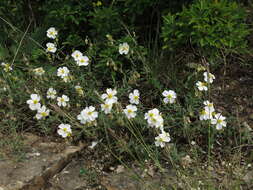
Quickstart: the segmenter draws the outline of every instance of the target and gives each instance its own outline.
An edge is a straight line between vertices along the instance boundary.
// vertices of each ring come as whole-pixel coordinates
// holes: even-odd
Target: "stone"
[[[74,146],[69,146],[64,143],[50,142],[46,143],[42,137],[34,136],[36,135],[26,134],[24,137],[24,150],[25,158],[20,162],[15,162],[8,159],[0,160],[0,187],[4,190],[38,190],[42,188],[47,184],[48,180],[61,170],[70,162],[74,155],[81,151],[86,145]]]

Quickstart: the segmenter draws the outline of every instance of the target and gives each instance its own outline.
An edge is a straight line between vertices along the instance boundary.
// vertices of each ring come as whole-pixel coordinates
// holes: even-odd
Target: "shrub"
[[[168,48],[169,50],[173,50],[191,46],[202,56],[211,57],[215,57],[219,56],[221,51],[225,51],[225,54],[230,53],[239,53],[245,51],[247,47],[247,42],[245,39],[250,31],[245,21],[246,19],[246,13],[244,9],[240,7],[237,3],[225,0],[218,1],[202,0],[195,1],[189,8],[184,7],[182,11],[173,15],[169,13],[165,16],[163,18],[162,36],[165,44],[163,48]]]

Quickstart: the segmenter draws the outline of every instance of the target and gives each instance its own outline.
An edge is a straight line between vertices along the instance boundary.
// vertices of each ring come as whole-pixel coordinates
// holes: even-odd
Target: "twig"
[[[30,22],[27,28],[20,41],[17,49],[15,53],[14,57],[12,61],[11,66],[13,65],[15,60],[20,48],[23,41],[29,29],[32,22]]]

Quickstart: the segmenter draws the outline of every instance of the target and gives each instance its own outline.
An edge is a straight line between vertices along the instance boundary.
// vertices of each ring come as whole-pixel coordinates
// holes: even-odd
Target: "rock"
[[[27,134],[23,136],[25,137],[24,142],[25,149],[24,150],[25,155],[24,161],[20,162],[14,162],[10,160],[0,160],[0,187],[5,190],[38,190],[45,186],[49,179],[50,178],[60,171],[71,161],[72,157],[82,150],[85,146],[84,145],[76,146],[67,146],[66,144],[62,143],[49,142],[47,143],[43,142],[42,138],[31,134]],[[60,150],[64,147],[63,151],[56,153],[51,149]]]
[[[84,177],[80,175],[80,168],[82,168],[85,163],[83,161],[77,160],[72,160],[61,172],[57,174],[52,178],[49,181],[52,187],[56,189],[56,188],[69,190],[86,189],[88,182]]]

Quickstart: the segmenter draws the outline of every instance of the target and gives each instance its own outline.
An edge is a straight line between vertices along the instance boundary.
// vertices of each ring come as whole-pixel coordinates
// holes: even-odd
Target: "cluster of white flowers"
[[[123,111],[127,118],[130,119],[135,118],[137,114],[136,115],[137,110],[137,106],[136,105],[138,105],[139,103],[140,95],[139,90],[135,89],[134,91],[129,94],[129,99],[130,105],[127,105],[125,109],[123,109]],[[132,104],[137,104],[135,105],[134,105]]]
[[[127,42],[125,42],[119,45],[119,52],[122,56],[123,54],[127,55],[129,51],[129,46]]]
[[[213,103],[207,100],[203,102],[204,106],[204,107],[200,112],[199,119],[202,120],[210,120],[211,122],[211,124],[215,125],[215,126],[217,130],[221,130],[224,127],[226,127],[226,123],[225,119],[227,119],[219,113],[215,113],[215,111]],[[203,74],[205,82],[198,81],[196,84],[198,90],[203,91],[207,91],[208,89],[208,84],[212,84],[215,78],[216,77],[212,74],[213,73],[205,72]]]
[[[32,110],[36,110],[37,112],[36,116],[34,117],[39,120],[48,116],[50,111],[50,110],[45,107],[44,104],[42,107],[40,101],[40,96],[37,94],[31,94],[30,98],[32,99],[27,100],[27,104],[28,104],[30,109]]]
[[[51,39],[56,39],[58,34],[58,32],[54,27],[50,27],[47,31],[47,37]],[[48,42],[46,45],[47,49],[46,47],[46,51],[51,53],[55,53],[57,49],[56,46],[56,44],[54,43]]]
[[[10,64],[9,64],[2,62],[1,65],[2,66],[4,71],[7,72],[9,72],[13,70]]]
[[[107,90],[106,88],[106,93],[102,94],[101,97],[103,99],[104,103],[102,104],[101,105],[101,110],[104,111],[105,114],[109,114],[111,112],[113,105],[113,104],[117,103],[118,99],[116,96],[117,92],[117,90],[115,89],[108,88]]]
[[[169,142],[171,141],[170,134],[164,131],[164,120],[160,111],[156,108],[154,108],[145,113],[144,118],[147,122],[149,127],[154,128],[159,130],[159,134],[155,138],[155,146],[163,148]],[[208,101],[204,101],[204,109],[200,113],[199,120],[210,120],[211,124],[215,126],[217,130],[219,130],[226,126],[226,118],[219,113],[215,113],[214,104]],[[108,88],[105,93],[100,96],[103,102],[100,106],[102,111],[106,114],[110,114],[114,104],[118,103],[117,93],[117,89]],[[130,104],[125,107],[122,111],[128,119],[132,119],[136,117],[137,113],[137,106],[140,102],[140,94],[139,90],[135,89],[128,96]],[[37,94],[31,94],[31,99],[27,100],[27,104],[29,104],[29,109],[38,111],[35,117],[39,120],[46,117],[49,115],[50,110],[40,104],[40,96]],[[95,107],[89,106],[83,109],[77,117],[81,124],[88,125],[96,125],[96,121],[98,117],[98,113]],[[62,96],[57,97],[57,92],[52,87],[48,89],[46,98],[51,99],[56,99],[58,107],[66,107],[69,101],[69,97],[63,94]],[[204,82],[197,81],[196,85],[199,91],[207,91],[209,84],[213,83],[215,76],[208,72],[203,72]],[[85,66],[89,65],[89,58],[81,53],[79,50],[75,50],[71,55],[78,66]],[[162,94],[164,104],[172,104],[176,102],[177,96],[176,92],[172,90],[164,90]],[[71,125],[62,123],[58,127],[57,133],[64,138],[71,136],[72,132]],[[65,66],[57,68],[57,76],[61,78],[66,82],[71,79],[70,70]],[[119,55],[128,55],[130,47],[127,42],[119,44]],[[57,39],[58,32],[53,26],[47,30],[47,37],[53,39]],[[57,52],[56,43],[49,43],[46,44],[47,52],[53,53]],[[36,75],[40,76],[45,73],[44,68],[40,67],[33,70]],[[79,96],[83,96],[84,92],[81,86],[77,85],[76,84],[75,89]],[[13,70],[10,65],[3,63],[1,64],[6,72]]]
[[[215,126],[217,130],[221,130],[224,127],[226,127],[226,124],[225,119],[227,118],[223,117],[220,113],[215,113],[215,111],[213,103],[212,103],[207,100],[202,103],[206,106],[203,107],[205,108],[201,110],[200,115],[200,120],[210,120],[211,122],[211,124],[215,125]]]
[[[208,84],[214,83],[213,82],[213,81],[215,78],[216,77],[212,74],[208,72],[205,72],[203,73],[204,79],[205,82],[198,81],[196,84],[197,87],[199,91],[207,91],[208,89]]]
[[[83,55],[79,50],[75,50],[71,55],[74,59],[75,60],[77,65],[80,66],[85,66],[89,65],[89,59],[88,57]]]
[[[156,137],[155,138],[155,145],[159,147],[160,146],[161,148],[165,147],[165,143],[167,143],[171,141],[171,139],[169,133],[164,131],[164,121],[161,115],[161,114],[158,109],[154,108],[155,109],[150,110],[146,113],[145,114],[145,118],[147,121],[149,126],[152,127],[159,128],[160,130],[160,134]]]

